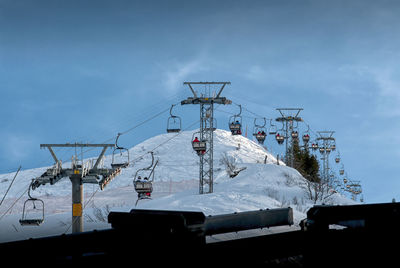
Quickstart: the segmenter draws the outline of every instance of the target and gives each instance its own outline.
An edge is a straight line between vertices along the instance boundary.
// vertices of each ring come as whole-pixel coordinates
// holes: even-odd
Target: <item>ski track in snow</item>
[[[186,131],[175,137],[176,133],[158,135],[139,144],[129,150],[131,160],[136,160],[133,165],[123,170],[102,192],[95,184],[84,184],[84,230],[103,229],[112,227],[107,222],[107,212],[112,211],[129,211],[134,207],[137,197],[133,185],[133,177],[138,169],[148,166],[151,162],[150,150],[159,161],[155,171],[153,199],[139,201],[136,209],[153,209],[201,211],[206,215],[213,215],[270,208],[293,207],[295,225],[291,227],[277,227],[256,232],[269,233],[296,228],[300,220],[306,217],[305,212],[314,204],[305,197],[304,190],[298,186],[305,180],[296,170],[283,165],[276,165],[276,158],[263,147],[243,136],[232,136],[230,132],[218,129],[214,133],[214,192],[210,194],[198,195],[199,158],[192,149],[190,141],[194,131]],[[48,167],[20,171],[0,210],[0,242],[54,235],[71,232],[71,184],[68,178],[64,178],[54,185],[42,186],[32,192],[32,196],[42,199],[45,203],[45,221],[40,227],[21,227],[18,221],[21,217],[24,202],[27,198],[26,194],[16,202],[26,190],[32,179],[41,175]],[[246,167],[237,177],[229,178],[220,160],[224,154],[235,159],[238,167]],[[0,196],[3,196],[15,173],[0,174]],[[232,237],[254,235],[254,232],[249,231],[208,238],[211,242]],[[334,204],[355,204],[352,200],[335,193],[329,201]],[[104,158],[104,166],[111,166],[111,154]],[[127,156],[116,155],[117,160]],[[69,167],[71,163],[64,163],[63,167]],[[13,208],[5,213],[15,201]],[[263,164],[267,155],[267,163]]]

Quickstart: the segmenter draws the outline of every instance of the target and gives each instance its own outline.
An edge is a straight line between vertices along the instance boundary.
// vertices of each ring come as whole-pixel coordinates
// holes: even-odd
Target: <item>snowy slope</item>
[[[276,158],[255,142],[241,136],[232,136],[227,130],[215,130],[214,135],[214,194],[198,195],[198,188],[199,158],[192,149],[190,141],[192,137],[193,131],[182,132],[178,135],[174,134],[165,134],[156,136],[145,141],[130,149],[130,158],[134,164],[127,168],[102,191],[98,190],[98,185],[85,184],[85,230],[110,227],[105,220],[108,210],[128,211],[133,208],[136,201],[136,194],[132,185],[132,179],[137,169],[148,166],[151,162],[149,151],[153,151],[155,156],[159,161],[155,174],[153,200],[140,201],[137,208],[145,208],[201,211],[208,215],[212,215],[268,208],[286,207],[291,206],[294,210],[295,224],[305,217],[305,211],[314,204],[306,198],[305,193],[301,186],[305,180],[296,170],[277,163]],[[6,199],[0,209],[0,242],[31,237],[60,234],[70,232],[71,212],[71,185],[67,177],[54,185],[41,186],[31,194],[35,197],[39,197],[45,201],[46,220],[44,224],[39,227],[21,227],[18,222],[22,212],[23,201],[27,198],[26,194],[18,200],[26,190],[32,178],[40,175],[47,167],[22,171],[18,176]],[[223,165],[220,160],[224,154],[234,158],[239,167],[247,168],[234,178],[228,176]],[[0,178],[0,196],[3,196],[14,174],[2,174]],[[347,204],[353,202],[335,193],[330,199],[330,203],[341,204]],[[111,163],[111,154],[105,157],[104,165],[108,167]],[[267,155],[266,165],[263,163]],[[64,166],[70,165],[66,162]],[[14,204],[12,209],[7,211]]]

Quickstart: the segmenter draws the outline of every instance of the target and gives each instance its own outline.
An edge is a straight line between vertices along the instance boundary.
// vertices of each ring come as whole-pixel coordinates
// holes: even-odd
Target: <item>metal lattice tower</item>
[[[206,142],[207,146],[205,153],[200,155],[199,180],[199,193],[201,194],[213,192],[213,135],[214,125],[213,127],[214,119],[214,104],[231,104],[232,101],[220,96],[225,86],[231,82],[184,82],[184,85],[188,85],[193,95],[194,96],[182,101],[180,105],[193,104],[200,104],[200,140]],[[217,94],[213,93],[207,92],[198,96],[193,87],[199,85],[219,85],[221,86]],[[209,189],[205,189],[207,185]]]
[[[281,115],[282,116],[275,119],[278,122],[282,122],[283,126],[285,142],[285,164],[291,167],[294,167],[294,165],[293,146],[289,146],[288,141],[290,137],[291,139],[291,144],[293,145],[293,139],[292,135],[291,135],[294,129],[294,122],[299,122],[303,121],[301,117],[299,117],[299,113],[304,109],[302,108],[278,108],[276,109]]]
[[[319,136],[316,140],[318,141],[322,141],[322,144],[319,145],[319,150],[322,156],[323,164],[322,177],[327,183],[330,179],[329,174],[330,167],[329,169],[329,156],[331,152],[335,150],[336,146],[335,145],[335,138],[333,137],[334,131],[319,131],[317,132]]]

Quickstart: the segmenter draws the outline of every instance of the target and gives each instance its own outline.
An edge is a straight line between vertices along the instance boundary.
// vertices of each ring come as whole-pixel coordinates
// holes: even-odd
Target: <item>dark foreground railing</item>
[[[347,206],[315,206],[308,211],[307,218],[303,222],[303,230],[296,229],[292,231],[212,243],[206,243],[205,236],[251,229],[293,224],[293,217],[291,208],[253,211],[207,217],[201,212],[147,210],[133,210],[127,213],[113,212],[109,214],[109,221],[112,225],[112,229],[12,242],[0,244],[0,255],[3,263],[24,264],[31,266],[47,264],[53,265],[62,264],[92,267],[103,266],[112,267],[117,265],[137,267],[156,267],[170,265],[174,267],[195,267],[199,265],[231,267],[303,267],[397,267],[399,262],[397,244],[400,238],[400,203],[394,203]]]

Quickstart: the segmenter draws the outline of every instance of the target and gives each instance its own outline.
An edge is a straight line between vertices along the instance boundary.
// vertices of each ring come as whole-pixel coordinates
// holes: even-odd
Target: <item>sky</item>
[[[323,0],[211,1],[118,1],[0,0],[0,110],[1,114],[0,141],[0,172],[4,173],[16,170],[20,165],[25,169],[53,164],[50,152],[39,148],[40,143],[63,143],[70,142],[113,143],[118,132],[127,132],[119,138],[122,146],[131,147],[153,136],[165,133],[169,107],[175,103],[174,113],[182,117],[182,128],[193,129],[199,116],[199,106],[180,106],[180,101],[192,95],[184,81],[231,81],[221,94],[233,101],[233,105],[217,107],[216,114],[218,128],[228,129],[229,116],[238,112],[238,103],[243,106],[243,123],[252,131],[255,116],[275,118],[279,115],[275,108],[288,107],[300,107],[304,109],[300,114],[314,135],[319,130],[335,130],[336,144],[346,171],[351,180],[361,180],[365,202],[389,202],[394,198],[400,200],[399,182],[400,140],[395,133],[400,132],[400,69],[398,63],[400,59],[400,4],[396,1],[327,1]],[[271,136],[266,139],[266,147],[277,154],[283,152]],[[65,161],[71,157],[71,151],[58,149],[59,156]],[[151,120],[155,114],[167,111]],[[299,130],[306,130],[303,123]]]

